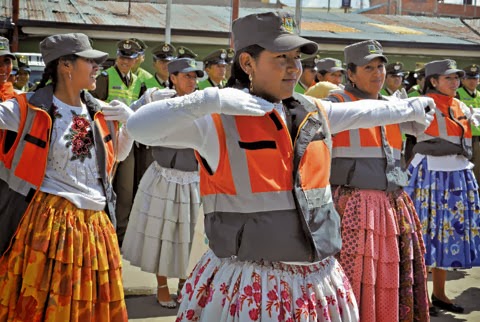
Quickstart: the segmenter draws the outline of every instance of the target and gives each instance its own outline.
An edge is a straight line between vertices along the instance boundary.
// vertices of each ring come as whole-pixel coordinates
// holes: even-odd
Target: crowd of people
[[[128,321],[122,281],[122,258],[157,277],[157,303],[164,308],[178,308],[177,321],[429,321],[440,309],[462,314],[463,306],[449,298],[446,284],[447,270],[480,266],[480,202],[477,178],[480,171],[480,94],[478,90],[480,69],[476,64],[460,68],[450,58],[418,64],[413,72],[407,72],[402,61],[389,62],[379,41],[365,40],[344,47],[344,60],[319,55],[319,44],[298,36],[293,18],[289,14],[269,12],[240,17],[232,24],[233,48],[218,49],[203,57],[203,69],[197,65],[198,55],[190,49],[166,43],[152,49],[154,74],[142,69],[148,45],[140,39],[131,38],[118,41],[114,66],[100,70],[109,54],[93,49],[89,38],[81,32],[48,36],[39,45],[46,68],[39,84],[30,84],[28,59],[10,53],[8,38],[0,39],[0,321]],[[178,296],[172,296],[166,280],[178,277]],[[433,292],[430,297],[427,289],[428,272],[432,272]]]

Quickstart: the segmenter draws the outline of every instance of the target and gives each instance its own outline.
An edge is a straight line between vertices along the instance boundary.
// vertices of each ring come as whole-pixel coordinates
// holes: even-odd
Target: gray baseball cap
[[[333,73],[339,71],[345,72],[345,70],[342,66],[342,62],[340,60],[332,58],[323,58],[318,61],[316,65],[317,69],[319,72],[324,71],[331,73]]]
[[[379,57],[383,59],[385,63],[389,61],[383,54],[383,49],[381,45],[378,41],[374,40],[368,40],[360,42],[347,46],[346,46],[344,50],[345,62],[347,65],[351,63],[355,64],[357,66],[363,66],[367,64],[372,60]]]
[[[465,71],[460,69],[457,69],[457,66],[456,61],[449,59],[444,60],[431,61],[431,62],[425,64],[425,76],[428,77],[434,75],[449,75],[454,73],[458,74],[459,77],[464,77],[465,75]]]
[[[168,63],[167,67],[170,74],[177,72],[179,73],[183,73],[196,72],[197,76],[198,77],[202,77],[204,76],[204,72],[196,66],[196,63],[194,59],[188,58],[180,58],[172,61]]]
[[[270,51],[277,52],[284,52],[299,48],[302,53],[310,55],[316,53],[318,49],[318,45],[316,43],[301,37],[297,33],[296,24],[292,16],[286,13],[279,13],[270,12],[266,13],[253,14],[239,18],[233,22],[232,28],[234,43],[234,50],[237,52],[242,49],[252,45],[258,45]]]
[[[10,51],[9,45],[9,41],[8,39],[4,37],[0,37],[0,56],[7,56],[11,58],[12,60],[16,60],[16,57]]]
[[[91,46],[89,38],[84,33],[70,33],[66,34],[60,34],[49,36],[40,42],[40,49],[45,65],[52,61],[63,56],[74,54],[81,57],[94,60],[98,64],[103,63],[108,57],[107,53],[93,49]]]

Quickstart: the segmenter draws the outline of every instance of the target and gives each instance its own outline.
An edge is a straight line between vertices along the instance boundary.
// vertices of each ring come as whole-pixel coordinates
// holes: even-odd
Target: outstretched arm
[[[198,122],[212,114],[219,113],[234,115],[242,115],[261,116],[273,108],[273,104],[267,102],[239,90],[228,88],[223,89],[213,88],[208,88],[201,91],[197,91],[189,95],[153,102],[142,107],[132,115],[127,123],[128,132],[139,142],[148,145],[155,145],[187,147],[196,149],[203,145],[205,133],[199,130]],[[213,127],[208,130],[214,131]]]
[[[18,103],[15,99],[13,99],[0,103],[0,129],[9,130],[17,132],[20,121],[20,112],[19,108]]]
[[[322,101],[323,106],[325,106],[329,118],[330,126],[332,133],[336,133],[347,130],[361,128],[370,128],[370,127],[414,121],[425,125],[425,130],[433,119],[435,105],[433,99],[426,97],[416,97],[408,99],[396,101],[370,100],[361,100],[353,102],[341,103],[333,103]]]

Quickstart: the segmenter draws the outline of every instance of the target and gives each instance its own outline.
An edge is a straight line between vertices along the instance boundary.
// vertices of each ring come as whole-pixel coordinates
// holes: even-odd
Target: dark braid
[[[176,72],[169,74],[168,79],[169,83],[168,81],[168,88],[173,89],[174,85],[172,80],[171,77],[172,74],[176,76],[178,76],[179,72]]]
[[[73,55],[69,55],[63,56],[52,61],[47,64],[42,75],[42,78],[39,83],[35,88],[35,90],[45,87],[49,80],[51,80],[51,83],[55,89],[58,79],[57,71],[57,67],[60,61],[64,62],[67,61],[71,62],[75,62],[78,57],[77,55],[71,54]]]
[[[248,73],[247,75],[240,65],[239,58],[241,53],[245,52],[251,55],[255,60],[261,52],[265,50],[264,48],[258,45],[252,45],[247,47],[236,52],[232,68],[231,69],[231,75],[225,87],[249,88],[250,82],[248,78]]]
[[[432,90],[436,90],[431,81],[432,79],[436,79],[438,82],[439,76],[438,74],[433,74],[435,75],[430,75],[426,78],[424,83],[424,87],[422,90],[423,93],[427,93],[427,92]]]

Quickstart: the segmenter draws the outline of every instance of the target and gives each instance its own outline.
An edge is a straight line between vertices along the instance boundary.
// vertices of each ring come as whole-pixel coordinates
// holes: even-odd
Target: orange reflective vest
[[[49,151],[52,122],[52,108],[53,89],[50,85],[46,87],[40,89],[27,100],[26,93],[19,95],[18,102],[21,113],[19,130],[14,143],[7,153],[2,153],[3,162],[0,163],[0,173],[4,174],[0,181],[0,188],[4,204],[15,204],[14,208],[2,209],[2,216],[16,219],[7,227],[0,227],[0,255],[5,249],[5,240],[9,240],[15,231],[16,226],[33,197],[40,188],[42,184],[46,170]],[[111,186],[113,168],[116,161],[117,137],[118,123],[105,120],[95,99],[89,93],[85,92],[81,96],[94,120],[91,124],[101,180],[103,185],[107,202],[107,210],[114,225],[115,225],[115,195]]]
[[[343,131],[334,135],[333,140],[332,159],[333,157],[331,180],[332,184],[341,185],[365,189],[384,190],[394,190],[407,184],[407,178],[405,173],[401,170],[400,165],[402,146],[402,138],[400,128],[398,124],[393,124],[389,125]],[[356,101],[359,99],[347,91],[337,91],[330,95],[335,101],[344,102]]]
[[[10,131],[4,130],[0,130],[0,162],[3,162],[3,154],[9,150],[9,144],[15,139],[16,133]],[[14,90],[12,83],[6,82],[1,86],[0,91],[0,100],[3,102],[12,98],[19,97]],[[1,173],[0,178],[2,178]]]
[[[429,93],[425,95],[435,100],[436,107],[434,119],[427,130],[422,134],[417,136],[417,143],[414,147],[413,151],[420,154],[436,156],[451,155],[463,155],[470,159],[472,155],[472,134],[470,122],[462,109],[467,107],[456,98],[436,93]]]
[[[339,217],[333,206],[329,182],[331,138],[327,120],[322,107],[318,102],[318,107],[311,101],[302,95],[294,94],[296,101],[291,113],[297,115],[294,121],[292,136],[278,113],[273,111],[262,117],[219,115],[212,115],[220,143],[220,156],[217,169],[213,174],[204,160],[197,155],[200,165],[200,190],[203,200],[205,216],[205,228],[211,248],[218,257],[236,256],[241,260],[296,261],[318,261],[340,251]]]

